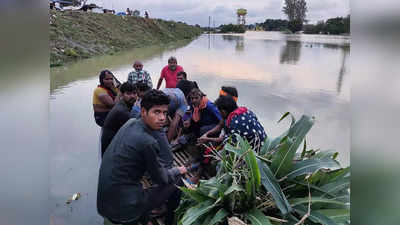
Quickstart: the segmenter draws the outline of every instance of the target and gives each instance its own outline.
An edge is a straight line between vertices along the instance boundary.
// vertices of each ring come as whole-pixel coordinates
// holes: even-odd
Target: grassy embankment
[[[196,37],[202,33],[201,29],[181,22],[166,21],[159,19],[145,19],[141,17],[125,17],[108,14],[101,14],[77,11],[71,12],[62,12],[50,11],[50,66],[58,66],[75,60],[87,58],[98,55],[113,54],[119,51],[133,48],[164,44],[178,40],[189,39]]]

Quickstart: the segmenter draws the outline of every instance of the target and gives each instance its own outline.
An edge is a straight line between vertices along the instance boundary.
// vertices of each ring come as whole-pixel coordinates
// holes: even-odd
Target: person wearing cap
[[[168,60],[168,65],[164,67],[161,71],[160,77],[157,84],[157,89],[160,89],[162,82],[165,78],[166,85],[165,86],[165,88],[176,88],[177,82],[177,73],[181,71],[183,71],[183,69],[181,66],[177,65],[177,60],[175,57],[171,56]]]
[[[150,88],[153,88],[153,86],[151,78],[149,74],[146,70],[143,70],[143,65],[141,61],[136,60],[133,65],[134,71],[130,72],[128,75],[127,81],[131,84],[133,85],[139,82],[143,82],[147,84]]]
[[[231,96],[235,101],[236,103],[238,100],[238,93],[236,88],[232,86],[222,86],[220,92],[219,91],[219,96]]]

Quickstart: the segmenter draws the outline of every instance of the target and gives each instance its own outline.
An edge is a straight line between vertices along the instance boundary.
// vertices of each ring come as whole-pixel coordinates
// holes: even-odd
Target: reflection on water
[[[223,35],[223,40],[231,42],[235,42],[236,43],[235,48],[235,49],[237,52],[241,52],[244,51],[244,37],[242,36],[237,36]]]
[[[349,47],[347,48],[343,48],[342,55],[342,63],[340,68],[339,73],[337,84],[337,93],[340,94],[342,86],[342,84],[344,76],[346,73],[347,72],[346,67],[347,58],[349,54]]]
[[[301,52],[302,43],[297,41],[289,41],[289,39],[283,47],[282,47],[280,59],[280,63],[283,64],[297,64],[298,59],[299,60]]]
[[[216,100],[220,86],[236,86],[239,93],[239,104],[247,107],[254,111],[265,128],[268,135],[272,137],[277,136],[289,126],[289,121],[283,121],[277,125],[277,121],[285,112],[290,111],[298,118],[303,114],[314,115],[317,120],[306,140],[310,148],[335,149],[340,152],[339,158],[344,165],[349,165],[350,122],[350,85],[347,78],[349,74],[346,68],[350,50],[348,37],[335,37],[319,35],[309,36],[288,36],[275,32],[247,32],[242,35],[204,35],[187,45],[183,44],[173,45],[169,47],[155,47],[134,50],[112,56],[98,57],[51,70],[50,129],[51,138],[50,147],[51,151],[50,162],[50,191],[52,206],[51,219],[53,224],[103,224],[103,219],[97,214],[96,205],[97,179],[99,166],[98,155],[99,128],[94,121],[92,113],[92,92],[98,82],[97,76],[100,70],[108,67],[121,82],[125,81],[128,74],[132,69],[132,60],[139,59],[143,61],[144,67],[150,74],[154,84],[159,77],[162,67],[166,65],[169,57],[174,55],[187,73],[190,80],[195,80],[202,91],[206,93],[210,100]],[[65,200],[77,191],[83,195],[79,200],[69,205],[65,205]]]

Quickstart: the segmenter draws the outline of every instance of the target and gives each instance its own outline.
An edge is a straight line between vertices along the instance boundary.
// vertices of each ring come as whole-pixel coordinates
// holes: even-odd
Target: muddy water
[[[211,100],[215,100],[222,85],[236,86],[239,93],[239,105],[246,106],[255,112],[265,128],[268,136],[277,136],[288,127],[290,121],[277,122],[284,112],[290,111],[298,118],[303,114],[316,116],[316,123],[307,137],[309,147],[325,149],[334,149],[340,152],[339,158],[343,165],[348,165],[350,160],[350,79],[347,65],[349,60],[350,46],[350,37],[340,36],[308,35],[288,36],[273,32],[247,32],[243,35],[204,35],[189,43],[178,43],[168,46],[154,46],[149,48],[137,49],[114,55],[94,58],[51,70],[50,123],[50,154],[51,224],[59,225],[70,224],[103,224],[103,220],[96,212],[96,202],[97,180],[99,164],[98,152],[99,128],[94,122],[92,110],[92,93],[98,82],[98,72],[105,68],[110,69],[120,81],[126,81],[127,75],[132,69],[132,61],[138,59],[143,61],[145,70],[149,72],[155,86],[160,73],[161,68],[167,64],[167,59],[172,55],[177,57],[179,63],[188,74],[188,79],[195,80]],[[77,191],[83,196],[78,200],[68,205],[64,202]]]

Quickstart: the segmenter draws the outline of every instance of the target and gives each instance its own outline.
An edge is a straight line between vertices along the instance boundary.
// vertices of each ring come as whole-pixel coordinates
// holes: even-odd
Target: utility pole
[[[209,35],[211,32],[211,28],[210,30],[211,26],[211,16],[209,16],[209,27],[208,25]]]

